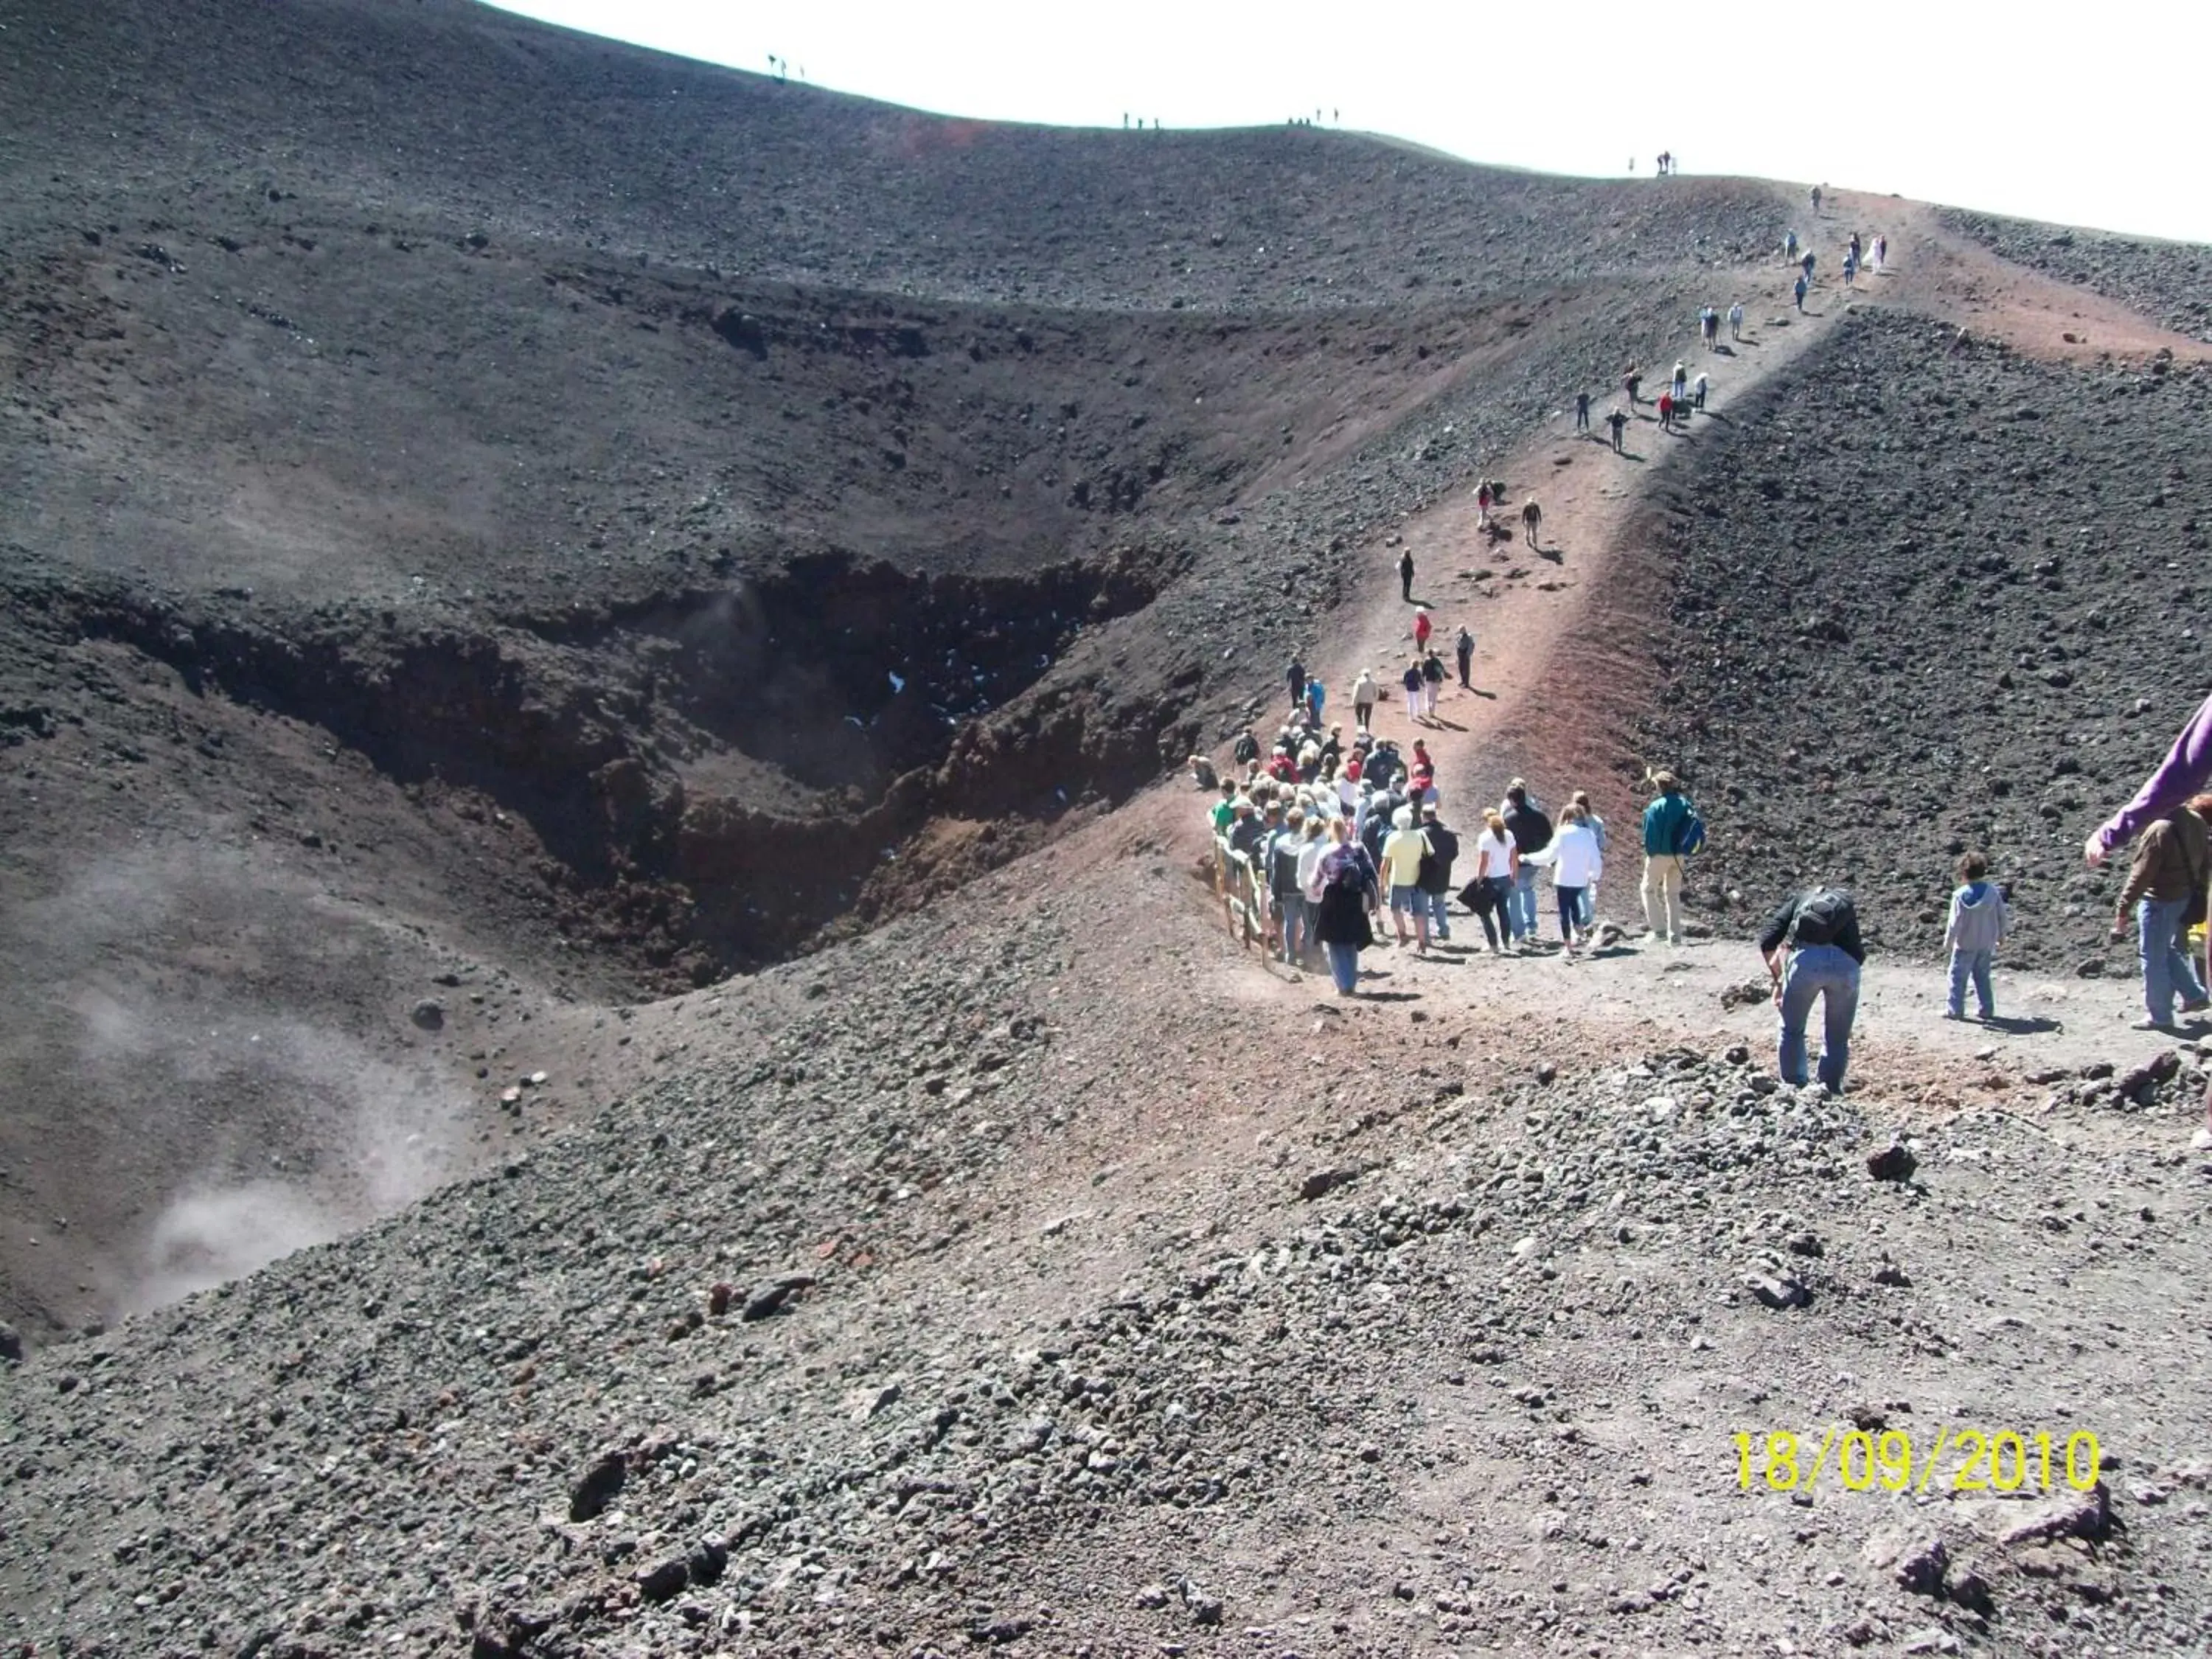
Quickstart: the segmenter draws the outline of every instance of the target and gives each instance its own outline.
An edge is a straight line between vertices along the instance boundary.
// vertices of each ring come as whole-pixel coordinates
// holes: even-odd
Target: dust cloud
[[[87,860],[58,890],[16,907],[0,929],[0,951],[18,965],[33,964],[45,990],[0,1011],[0,1079],[12,1101],[4,1162],[21,1174],[27,1217],[68,1216],[69,1230],[45,1229],[41,1271],[65,1265],[109,1316],[139,1312],[246,1273],[295,1250],[335,1239],[423,1195],[459,1170],[471,1097],[446,1058],[380,1027],[379,1003],[397,1004],[421,973],[422,936],[213,840],[134,848]]]

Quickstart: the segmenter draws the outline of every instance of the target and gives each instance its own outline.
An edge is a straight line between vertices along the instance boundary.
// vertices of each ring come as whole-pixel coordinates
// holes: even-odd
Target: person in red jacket
[[[1417,652],[1425,652],[1432,629],[1432,625],[1426,610],[1423,608],[1417,611],[1413,624],[1413,635]]]

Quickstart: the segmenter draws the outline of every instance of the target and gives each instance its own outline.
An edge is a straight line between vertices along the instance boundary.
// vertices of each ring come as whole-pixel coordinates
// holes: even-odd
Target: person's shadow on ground
[[[1989,1029],[2002,1031],[2010,1035],[2027,1035],[2063,1030],[2061,1022],[2055,1018],[2045,1017],[1997,1016],[1978,1022]]]

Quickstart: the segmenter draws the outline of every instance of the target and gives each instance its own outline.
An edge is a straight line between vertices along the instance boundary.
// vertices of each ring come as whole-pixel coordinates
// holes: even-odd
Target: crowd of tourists
[[[1421,954],[1451,940],[1455,897],[1461,918],[1473,916],[1492,955],[1526,954],[1544,947],[1540,883],[1548,874],[1559,949],[1571,958],[1589,949],[1595,934],[1597,887],[1605,872],[1607,828],[1584,791],[1575,792],[1554,818],[1522,779],[1515,779],[1464,836],[1445,821],[1435,763],[1422,737],[1412,739],[1410,753],[1373,732],[1374,678],[1364,670],[1352,689],[1357,726],[1323,723],[1327,696],[1296,660],[1288,672],[1291,710],[1267,745],[1249,726],[1237,738],[1231,776],[1220,777],[1204,756],[1192,757],[1200,786],[1217,793],[1212,825],[1250,873],[1253,904],[1268,949],[1289,964],[1328,969],[1341,995],[1356,994],[1360,951],[1395,943]],[[1671,774],[1660,773],[1641,826],[1646,926],[1662,942],[1682,944],[1682,861],[1702,844],[1703,827]]]

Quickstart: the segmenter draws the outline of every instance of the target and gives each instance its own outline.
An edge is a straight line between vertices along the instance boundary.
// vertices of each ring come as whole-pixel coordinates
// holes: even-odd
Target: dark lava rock
[[[689,1583],[690,1571],[685,1557],[673,1557],[639,1571],[635,1577],[641,1597],[649,1602],[665,1601],[681,1592]]]
[[[435,999],[422,999],[416,1003],[410,1012],[410,1020],[418,1028],[427,1031],[435,1031],[442,1029],[445,1023],[445,1011],[442,1004]]]
[[[603,1454],[572,1491],[568,1509],[570,1521],[581,1522],[593,1519],[605,1511],[622,1490],[628,1475],[627,1460],[620,1451],[610,1451]]]
[[[811,1286],[816,1281],[811,1275],[791,1274],[759,1285],[750,1293],[740,1312],[741,1320],[748,1322],[756,1322],[770,1316],[783,1310],[794,1292]]]
[[[1867,1157],[1866,1166],[1869,1173],[1875,1180],[1903,1183],[1911,1180],[1917,1167],[1917,1160],[1907,1148],[1901,1145],[1893,1145]]]
[[[1313,1171],[1303,1178],[1298,1189],[1299,1198],[1309,1201],[1316,1200],[1356,1180],[1363,1172],[1358,1166],[1337,1166]]]

